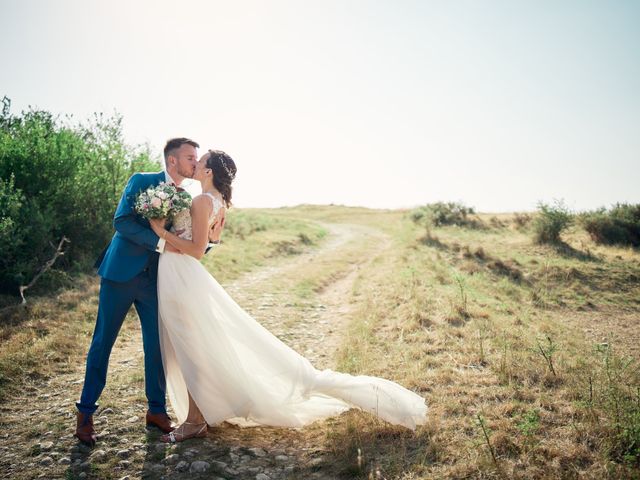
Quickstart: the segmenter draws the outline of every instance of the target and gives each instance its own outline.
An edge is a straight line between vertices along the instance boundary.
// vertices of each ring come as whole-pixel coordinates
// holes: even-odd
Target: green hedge
[[[609,210],[602,208],[595,211],[585,213],[580,215],[580,223],[596,243],[611,245],[624,245],[637,247],[640,246],[640,204],[635,205],[618,203]]]
[[[65,255],[57,261],[56,268],[67,270],[87,269],[113,234],[112,221],[114,210],[128,178],[135,171],[158,171],[160,164],[151,158],[148,147],[130,146],[125,143],[122,132],[122,117],[117,114],[109,118],[99,113],[85,123],[74,123],[69,118],[61,119],[46,111],[30,109],[18,115],[11,115],[6,104],[0,119],[0,252],[0,288],[3,293],[17,293],[17,287],[28,282],[47,260],[51,258],[60,239],[64,236],[70,239]]]

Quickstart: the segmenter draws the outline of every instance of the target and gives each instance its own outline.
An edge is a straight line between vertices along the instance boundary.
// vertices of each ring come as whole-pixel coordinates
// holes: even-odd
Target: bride
[[[158,274],[158,297],[161,350],[169,398],[180,423],[175,431],[161,437],[161,441],[174,443],[190,438],[207,436],[207,426],[225,421],[243,426],[262,425],[289,427],[300,427],[355,407],[374,414],[387,421],[413,429],[425,422],[427,409],[423,398],[395,383],[381,378],[361,375],[354,376],[329,370],[319,371],[305,358],[290,348],[258,323],[233,300],[199,261],[207,247],[209,230],[213,227],[213,238],[219,239],[223,228],[226,209],[231,205],[232,183],[236,173],[235,163],[225,152],[211,150],[200,158],[193,178],[201,182],[203,194],[195,197],[191,208],[176,215],[170,231],[165,230],[165,220],[151,220],[152,229],[173,248],[160,255]]]

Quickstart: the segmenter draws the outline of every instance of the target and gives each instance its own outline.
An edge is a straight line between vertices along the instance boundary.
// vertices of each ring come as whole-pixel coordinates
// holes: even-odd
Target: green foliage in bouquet
[[[189,194],[184,191],[180,191],[174,186],[163,182],[155,187],[151,187],[140,193],[136,199],[135,208],[136,212],[147,219],[158,218],[166,218],[170,219],[179,212],[190,208],[192,200]]]

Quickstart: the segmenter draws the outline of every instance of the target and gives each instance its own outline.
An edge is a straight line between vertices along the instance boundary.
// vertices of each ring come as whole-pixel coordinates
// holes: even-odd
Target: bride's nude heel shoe
[[[207,436],[207,431],[208,425],[206,422],[202,423],[197,423],[185,422],[182,424],[173,431],[166,435],[161,436],[160,440],[165,443],[177,443],[192,438],[202,438]],[[190,434],[186,434],[182,433],[184,425],[189,425],[202,426],[199,430],[194,433]],[[181,437],[178,439],[177,437]]]

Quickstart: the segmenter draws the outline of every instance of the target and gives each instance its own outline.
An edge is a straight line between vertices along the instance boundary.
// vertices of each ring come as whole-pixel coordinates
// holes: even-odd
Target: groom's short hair
[[[176,150],[180,148],[183,144],[187,144],[199,149],[199,144],[191,139],[183,137],[173,138],[168,140],[164,148],[164,158],[166,163],[169,156],[174,155],[175,157]]]

